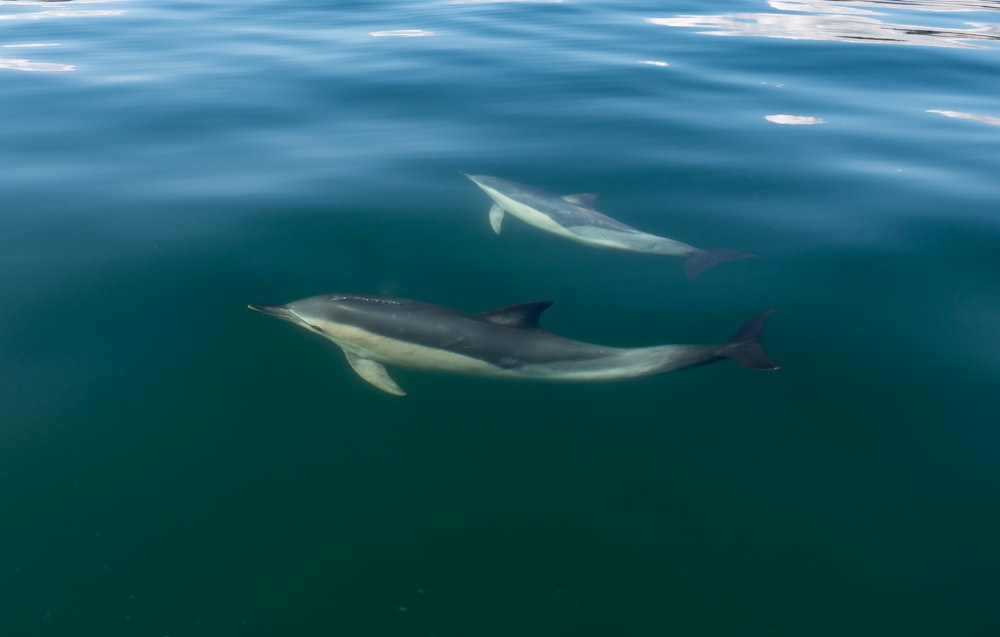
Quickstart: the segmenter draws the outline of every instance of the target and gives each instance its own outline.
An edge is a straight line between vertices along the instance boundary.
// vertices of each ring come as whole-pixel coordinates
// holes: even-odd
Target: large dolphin
[[[679,241],[642,232],[601,213],[592,207],[596,195],[587,193],[559,196],[531,186],[489,175],[471,175],[462,173],[488,195],[494,202],[489,212],[490,225],[496,234],[500,234],[505,213],[509,213],[529,224],[568,239],[593,246],[686,258],[685,273],[691,281],[708,268],[723,262],[757,256],[750,252],[728,249],[700,249]]]
[[[366,381],[385,392],[401,396],[406,394],[388,374],[385,365],[494,377],[562,381],[595,381],[641,377],[728,359],[750,369],[765,370],[777,369],[758,341],[764,320],[770,312],[760,314],[743,325],[725,345],[664,345],[636,348],[615,348],[566,339],[540,329],[539,315],[552,304],[548,301],[527,302],[477,314],[468,314],[441,306],[392,297],[352,295],[322,295],[282,305],[248,305],[250,309],[283,319],[323,336],[341,348],[354,371]]]

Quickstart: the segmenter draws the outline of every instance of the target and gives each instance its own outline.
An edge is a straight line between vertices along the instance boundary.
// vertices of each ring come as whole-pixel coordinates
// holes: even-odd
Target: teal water
[[[1000,635],[1000,405],[998,401],[1000,294],[1000,2],[937,1],[513,2],[33,2],[0,0],[0,515],[0,636],[377,635],[438,637],[652,635],[725,636]],[[773,307],[763,341],[781,371],[755,374],[728,363],[633,381],[591,385],[518,383],[392,370],[408,397],[385,395],[356,378],[333,345],[245,308],[333,292],[396,295],[476,312],[524,300],[550,299],[545,328],[567,337],[618,346],[721,341],[752,314]],[[510,219],[498,238],[487,224],[488,199],[458,172],[494,174],[557,192],[598,192],[598,209],[635,227],[703,246],[753,250],[762,258],[720,265],[691,284],[678,260],[598,250],[567,242]]]

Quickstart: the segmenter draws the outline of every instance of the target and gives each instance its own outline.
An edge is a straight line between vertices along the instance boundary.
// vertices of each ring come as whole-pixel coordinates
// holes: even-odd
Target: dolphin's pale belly
[[[500,365],[476,357],[474,348],[466,355],[451,350],[423,345],[376,334],[354,326],[336,325],[336,334],[327,336],[345,351],[386,365],[441,372],[494,377],[526,378],[539,380],[594,381],[628,378],[660,373],[689,365],[691,347],[670,345],[641,348],[600,348],[603,355],[572,360],[556,359],[545,361],[520,361],[515,352]],[[584,343],[578,343],[582,347],[589,347]]]
[[[492,376],[504,375],[509,371],[483,360],[437,347],[431,347],[374,333],[355,326],[343,324],[323,325],[326,336],[347,352],[388,365],[436,371]]]

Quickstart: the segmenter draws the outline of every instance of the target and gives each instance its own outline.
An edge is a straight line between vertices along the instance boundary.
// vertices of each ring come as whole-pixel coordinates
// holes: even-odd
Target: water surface
[[[1000,528],[998,278],[1000,139],[1000,4],[993,2],[605,2],[182,2],[0,1],[0,430],[0,635],[387,635],[996,635],[1000,630],[996,599]],[[244,308],[334,292],[397,295],[476,312],[524,300],[550,299],[545,328],[568,337],[619,346],[722,341],[746,318],[773,307],[763,340],[781,371],[755,374],[727,363],[626,383],[587,385],[512,383],[392,370],[409,397],[385,396],[356,377],[333,345]],[[632,226],[701,246],[752,250],[762,257],[721,265],[690,284],[679,260],[595,250],[508,220],[499,238],[488,227],[488,201],[459,171],[497,175],[560,193],[597,192],[599,210]]]

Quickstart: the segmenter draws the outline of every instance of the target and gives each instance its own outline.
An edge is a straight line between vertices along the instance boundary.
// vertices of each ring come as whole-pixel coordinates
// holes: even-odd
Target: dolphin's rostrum
[[[552,304],[548,301],[525,302],[478,314],[468,314],[441,306],[392,297],[353,295],[322,295],[282,305],[248,305],[251,309],[286,320],[327,338],[341,348],[354,371],[365,380],[384,392],[401,396],[406,394],[387,373],[384,365],[484,376],[562,381],[594,381],[620,379],[659,374],[729,358],[744,367],[759,370],[777,369],[758,341],[767,311],[746,322],[725,345],[664,345],[636,348],[616,348],[570,340],[542,330],[539,321],[542,312]]]
[[[708,268],[723,262],[757,256],[753,253],[729,249],[700,249],[679,241],[642,232],[601,213],[591,207],[596,195],[587,193],[559,196],[531,186],[489,175],[471,175],[463,173],[495,202],[489,212],[490,224],[495,233],[500,234],[505,213],[509,213],[536,227],[571,240],[594,246],[635,252],[684,257],[686,276],[692,280]]]

